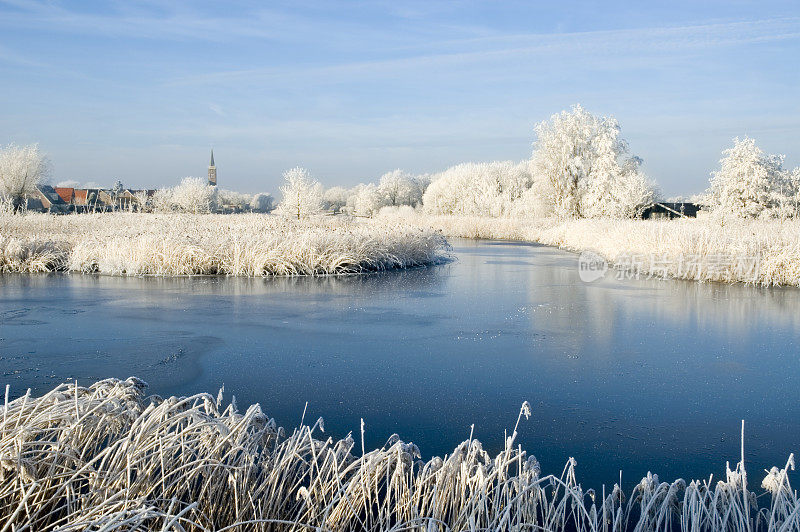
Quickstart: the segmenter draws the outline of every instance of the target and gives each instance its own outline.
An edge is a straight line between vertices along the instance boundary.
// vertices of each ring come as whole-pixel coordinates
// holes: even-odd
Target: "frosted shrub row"
[[[536,138],[531,158],[521,162],[463,163],[434,174],[413,175],[398,169],[382,175],[377,183],[360,184],[350,189],[335,187],[326,190],[303,168],[294,168],[286,172],[279,213],[301,219],[324,211],[370,217],[385,207],[412,206],[430,214],[444,215],[583,218],[636,218],[659,196],[656,187],[641,171],[641,158],[631,154],[617,121],[611,117],[596,116],[577,105],[570,110],[556,114],[535,126]],[[725,151],[718,170],[713,172],[708,190],[694,200],[723,216],[789,218],[800,216],[800,169],[783,169],[783,156],[766,154],[749,138],[737,139],[732,148]],[[144,195],[136,201],[141,209],[162,212],[270,211],[274,206],[270,194],[245,195],[208,186],[206,179],[186,178],[178,186],[161,189],[151,198]],[[22,147],[10,145],[0,150],[0,210],[19,210],[25,196],[34,193],[37,182],[46,176],[49,165],[35,145]]]
[[[409,206],[419,208],[430,214],[456,215],[545,217],[551,216],[631,218],[638,215],[653,201],[655,188],[638,169],[642,160],[629,154],[627,143],[621,138],[619,124],[612,118],[594,116],[578,105],[571,110],[556,115],[536,126],[537,138],[531,159],[518,163],[507,161],[459,164],[438,173],[415,176],[398,170],[384,174],[377,184],[361,184],[351,189],[336,187],[323,191],[319,184],[316,189],[310,183],[303,187],[295,186],[296,173],[301,172],[310,180],[310,175],[303,169],[293,169],[284,175],[287,181],[280,208],[297,213],[297,202],[304,203],[307,211],[312,213],[324,210],[354,214],[360,216],[373,216],[385,207]]]
[[[539,218],[636,218],[659,197],[657,188],[641,171],[642,159],[630,154],[627,142],[621,137],[619,124],[613,118],[594,116],[578,105],[571,110],[557,114],[536,126],[536,139],[531,159],[520,162],[463,163],[431,175],[415,176],[396,170],[381,177],[379,184],[362,184],[349,190],[339,187],[302,194],[319,210],[325,209],[373,217],[381,208],[405,205],[417,208],[428,214],[444,215]],[[736,139],[732,148],[724,151],[718,171],[713,172],[708,190],[694,200],[716,215],[746,218],[794,218],[800,216],[800,169],[783,169],[783,156],[765,154],[750,138]],[[295,204],[298,189],[293,188]]]
[[[170,212],[199,213],[211,213],[227,209],[233,209],[239,211],[270,212],[274,207],[274,200],[269,193],[261,193],[253,195],[243,194],[209,185],[205,179],[189,177],[182,179],[180,184],[174,187],[158,189],[152,198],[143,197],[138,199],[141,210],[165,213]]]
[[[655,188],[639,170],[641,160],[628,154],[627,144],[620,136],[620,127],[613,118],[594,116],[578,105],[570,111],[565,111],[536,126],[537,138],[531,160],[516,164],[508,161],[480,164],[469,163],[456,166],[434,176],[423,198],[424,209],[429,214],[531,217],[602,217],[629,218],[637,216],[654,200]]]

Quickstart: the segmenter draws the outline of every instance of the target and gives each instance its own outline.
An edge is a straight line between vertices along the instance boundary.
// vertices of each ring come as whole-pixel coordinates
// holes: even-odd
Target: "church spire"
[[[212,186],[217,186],[217,176],[213,153],[213,149],[212,147],[211,152],[210,164],[208,168],[208,184]]]

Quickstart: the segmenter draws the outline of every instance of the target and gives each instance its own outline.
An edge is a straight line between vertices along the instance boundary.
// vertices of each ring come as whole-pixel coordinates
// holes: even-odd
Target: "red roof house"
[[[72,203],[75,195],[75,189],[66,187],[55,187],[54,189],[56,193],[60,196],[65,203]]]

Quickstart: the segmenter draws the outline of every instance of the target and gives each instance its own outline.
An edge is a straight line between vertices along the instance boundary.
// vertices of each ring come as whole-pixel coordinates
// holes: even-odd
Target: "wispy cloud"
[[[322,33],[321,28],[328,25],[328,21],[319,21],[311,17],[295,15],[289,10],[257,5],[248,9],[231,9],[229,13],[210,13],[193,2],[178,1],[165,3],[127,2],[107,4],[107,11],[103,13],[80,11],[57,2],[35,0],[23,2],[16,0],[0,0],[0,7],[7,6],[0,18],[0,27],[36,29],[46,29],[50,32],[78,34],[82,36],[90,35],[173,41],[200,41],[217,42],[252,39],[294,41],[302,41],[308,36]],[[359,30],[367,32],[377,41],[382,33],[362,26]],[[346,21],[338,21],[340,33],[345,33],[350,24]]]
[[[273,0],[269,2],[196,0],[114,0],[103,2],[72,2],[65,0],[0,0],[0,69],[6,75],[0,93],[9,110],[0,116],[0,131],[59,147],[75,167],[73,175],[82,175],[88,163],[113,176],[119,172],[119,152],[136,159],[160,146],[206,146],[213,141],[223,152],[238,149],[244,158],[266,157],[274,172],[310,158],[334,177],[352,179],[352,165],[374,172],[396,166],[433,170],[457,160],[524,157],[529,154],[533,123],[578,101],[594,112],[618,116],[630,143],[662,154],[664,138],[682,138],[680,158],[665,152],[662,163],[671,172],[680,164],[685,175],[707,175],[707,162],[732,135],[755,132],[791,157],[800,109],[794,96],[800,79],[791,67],[800,47],[800,11],[783,0],[753,7],[740,2],[676,0],[669,8],[611,0],[596,8],[585,1],[553,3],[477,0],[447,2],[375,0]],[[162,160],[181,169],[178,155],[165,149]],[[268,166],[252,163],[250,176],[261,175]]]
[[[221,117],[226,117],[227,115],[222,109],[219,105],[213,104],[209,104],[209,108],[212,112]]]
[[[394,75],[400,71],[503,61],[545,55],[551,58],[566,54],[581,55],[585,57],[656,54],[665,55],[681,51],[751,44],[800,38],[800,17],[682,26],[544,34],[521,34],[453,40],[430,43],[431,52],[412,56],[303,67],[291,66],[232,70],[172,79],[167,84],[222,83],[237,81],[268,81],[291,78],[313,78],[323,82],[347,79],[366,74],[390,73]]]
[[[8,63],[21,66],[34,67],[45,67],[47,64],[31,59],[25,55],[0,45],[0,63]]]

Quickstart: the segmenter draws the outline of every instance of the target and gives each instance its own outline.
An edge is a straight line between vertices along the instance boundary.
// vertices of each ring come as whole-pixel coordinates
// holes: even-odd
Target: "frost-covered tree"
[[[351,213],[359,216],[366,216],[371,217],[378,213],[380,208],[384,206],[384,199],[380,191],[378,186],[373,183],[361,184],[356,187],[352,198],[354,199],[347,204],[352,208]]]
[[[348,191],[337,186],[326,192],[326,204],[339,205],[342,211],[359,216],[375,216],[382,207],[407,205],[413,207],[422,203],[422,195],[430,180],[429,176],[415,176],[398,169],[382,175],[378,183],[360,184]]]
[[[47,159],[40,151],[37,144],[18,146],[11,144],[0,150],[0,198],[9,203],[14,212],[18,212],[24,205],[26,196],[35,192],[37,186],[48,173],[49,167]]]
[[[158,190],[153,198],[153,209],[160,212],[170,212],[207,213],[215,211],[217,202],[217,192],[216,187],[208,185],[206,179],[190,177],[186,177],[175,187]]]
[[[250,209],[254,212],[258,212],[263,213],[270,212],[274,207],[274,199],[271,194],[267,193],[256,193],[252,198],[250,202]]]
[[[625,160],[624,164],[594,172],[584,184],[579,204],[581,214],[586,217],[634,218],[640,216],[644,209],[654,201],[656,193],[656,188],[639,169],[642,160],[636,157],[632,157]]]
[[[519,198],[531,185],[532,179],[527,162],[519,164],[508,161],[485,163],[465,163],[450,168],[439,174],[434,175],[423,196],[423,204],[426,211],[434,214],[498,216],[510,213],[512,202]]]
[[[323,206],[324,210],[335,213],[343,211],[347,204],[348,197],[350,193],[346,188],[336,186],[325,190],[323,197]]]
[[[140,212],[151,212],[153,209],[153,199],[151,198],[146,190],[140,190],[133,193],[134,200],[132,205]]]
[[[415,206],[422,200],[422,192],[419,182],[410,174],[398,169],[383,174],[379,180],[378,189],[379,193],[382,197],[384,206],[395,206],[406,205]]]
[[[724,150],[719,170],[712,172],[706,202],[712,211],[724,214],[732,214],[739,217],[752,218],[767,214],[769,210],[778,208],[794,195],[792,175],[782,168],[784,156],[767,154],[757,147],[754,140],[747,137],[740,139],[736,137],[732,148]]]
[[[168,212],[172,212],[174,209],[172,198],[172,188],[162,188],[155,191],[151,202],[153,211],[163,213]]]
[[[180,210],[185,212],[200,213],[207,213],[212,212],[216,209],[217,201],[217,188],[207,184],[207,179],[188,177],[182,180],[181,184],[174,188],[173,193],[173,200]]]
[[[356,214],[356,204],[358,195],[361,190],[365,185],[361,183],[347,190],[346,195],[346,202],[345,206],[342,210],[342,212],[352,215]]]
[[[619,125],[615,119],[608,117],[596,117],[577,104],[569,111],[564,111],[535,126],[537,137],[531,162],[536,181],[536,189],[551,207],[552,213],[558,216],[590,217],[603,216],[625,217],[633,216],[652,201],[653,190],[639,169],[642,160],[630,155],[627,143],[621,138]]]
[[[114,204],[112,207],[115,210],[123,206],[120,198],[124,190],[124,186],[121,180],[117,180],[109,191]],[[130,205],[127,206],[130,208]]]
[[[602,200],[597,205],[608,209],[596,208],[590,210],[596,216],[607,216],[619,218],[637,218],[641,216],[645,209],[655,201],[660,194],[658,187],[640,171],[638,167],[641,161],[636,157],[635,168],[631,168],[624,173],[622,178],[614,182],[611,195],[611,201]]]
[[[798,167],[793,170],[789,176],[789,192],[786,198],[786,204],[785,209],[791,217],[800,217],[800,167]]]
[[[252,199],[251,195],[224,189],[217,189],[217,206],[224,211],[243,211],[249,209],[250,203]]]
[[[524,191],[511,205],[509,209],[509,214],[514,217],[524,217],[535,218],[542,217],[550,211],[550,206],[545,204],[543,197],[533,186]]]
[[[323,205],[323,187],[319,182],[313,179],[307,169],[296,167],[286,171],[283,175],[286,184],[281,188],[282,199],[277,211],[284,216],[300,219],[321,213]]]

